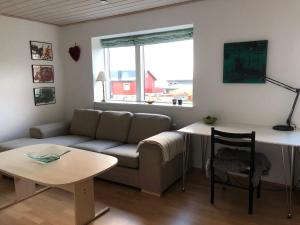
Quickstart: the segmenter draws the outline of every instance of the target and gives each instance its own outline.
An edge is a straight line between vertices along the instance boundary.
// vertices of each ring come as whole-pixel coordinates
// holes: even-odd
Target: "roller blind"
[[[192,39],[193,35],[193,28],[187,28],[189,29],[184,29],[171,31],[155,33],[141,35],[129,36],[114,38],[105,39],[101,39],[101,44],[103,48],[125,47],[132,46],[137,46],[155,44],[179,41]]]

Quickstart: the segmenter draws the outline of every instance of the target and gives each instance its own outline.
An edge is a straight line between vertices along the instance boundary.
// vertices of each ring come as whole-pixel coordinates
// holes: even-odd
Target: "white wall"
[[[60,35],[61,29],[55,26],[2,16],[0,16],[0,106],[0,141],[3,141],[23,136],[28,134],[28,129],[30,126],[63,119],[64,115],[63,96],[63,74],[61,54],[59,52]],[[29,41],[32,40],[50,42],[53,44],[54,62],[31,60]],[[54,65],[55,75],[55,84],[32,84],[32,78],[31,65],[37,63]],[[52,105],[34,107],[33,92],[33,87],[41,87],[43,86],[55,86],[56,90],[57,103]]]
[[[114,18],[68,26],[63,29],[65,74],[66,78],[66,117],[70,116],[73,109],[81,107],[93,107],[93,83],[91,49],[91,38],[101,36],[188,24],[194,24],[194,108],[176,108],[136,105],[100,104],[96,106],[105,109],[111,109],[163,113],[172,116],[178,125],[182,126],[199,120],[203,116],[209,114],[217,115],[221,121],[268,125],[270,126],[279,123],[284,123],[294,98],[294,94],[271,84],[222,84],[223,62],[223,44],[227,42],[269,39],[268,75],[296,87],[300,87],[300,31],[299,26],[300,16],[299,12],[300,4],[299,0],[225,0],[208,0],[183,5]],[[282,170],[279,148],[274,146],[258,145],[259,150],[266,152],[273,163],[273,168],[269,180],[276,182],[282,182]],[[79,63],[75,63],[67,56],[67,49],[76,42],[82,47],[82,55]],[[201,166],[201,160],[198,139],[194,138],[194,155],[193,160],[195,166]],[[299,103],[292,120],[300,126]]]

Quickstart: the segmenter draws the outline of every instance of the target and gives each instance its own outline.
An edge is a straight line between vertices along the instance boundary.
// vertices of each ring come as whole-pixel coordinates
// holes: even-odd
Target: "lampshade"
[[[103,81],[101,82],[106,81],[105,71],[104,73],[104,71],[100,71],[96,79],[96,81]]]

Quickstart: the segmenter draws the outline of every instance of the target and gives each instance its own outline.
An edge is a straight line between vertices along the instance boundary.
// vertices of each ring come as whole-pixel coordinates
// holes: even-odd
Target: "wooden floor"
[[[145,194],[136,189],[112,183],[99,180],[95,180],[95,190],[96,206],[100,209],[103,203],[111,207],[111,211],[90,224],[99,225],[196,225],[257,225],[296,225],[300,225],[300,217],[299,196],[296,196],[296,214],[293,219],[286,219],[286,210],[285,191],[262,190],[262,198],[254,202],[254,215],[250,216],[247,213],[247,191],[236,189],[228,189],[223,191],[221,187],[217,187],[216,194],[216,202],[215,206],[210,205],[209,200],[209,187],[208,182],[203,176],[199,170],[193,170],[189,172],[187,179],[186,192],[181,192],[181,186],[180,182],[175,184],[160,198]],[[73,224],[73,212],[72,195],[64,191],[55,189],[50,190],[23,202],[13,206],[0,212],[0,225],[69,225]],[[13,185],[12,181],[8,179],[4,179],[1,183],[0,188],[0,205],[7,201],[13,197]]]

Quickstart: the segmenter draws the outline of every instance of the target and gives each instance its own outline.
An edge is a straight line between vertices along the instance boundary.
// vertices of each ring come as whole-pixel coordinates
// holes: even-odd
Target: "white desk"
[[[44,144],[39,145],[34,145],[7,151],[0,153],[0,171],[10,176],[14,177],[16,195],[17,199],[13,202],[0,207],[0,210],[27,199],[42,192],[47,190],[52,187],[60,188],[72,192],[74,195],[75,225],[85,225],[93,221],[93,220],[109,210],[108,206],[96,214],[95,212],[94,199],[94,185],[93,177],[94,177],[110,169],[116,165],[118,160],[114,157],[97,153],[56,145]],[[42,151],[47,151],[50,149],[59,149],[71,151],[64,155],[58,160],[45,164],[41,164],[30,159],[24,155],[25,153]],[[47,186],[36,193],[35,187],[35,183]]]
[[[295,158],[295,152],[296,148],[300,147],[300,130],[298,129],[294,131],[278,131],[274,130],[270,127],[257,125],[237,124],[231,123],[217,123],[212,126],[204,124],[203,122],[197,122],[178,130],[180,132],[186,134],[187,147],[187,151],[189,151],[189,145],[190,135],[198,135],[202,137],[208,137],[211,135],[211,128],[214,127],[218,130],[226,132],[239,133],[243,132],[244,133],[254,131],[256,132],[256,142],[269,144],[273,144],[282,146],[282,152],[283,166],[286,167],[286,163],[284,151],[290,152],[290,159],[289,172],[290,180],[289,185],[287,182],[288,199],[287,197],[288,205],[288,218],[292,218],[293,208],[293,190],[294,180]],[[205,139],[201,138],[202,154],[202,164],[205,163],[206,145],[208,144],[202,143]],[[288,180],[285,172],[286,180]],[[188,152],[185,154],[188,156]],[[184,177],[183,180],[184,183]]]

